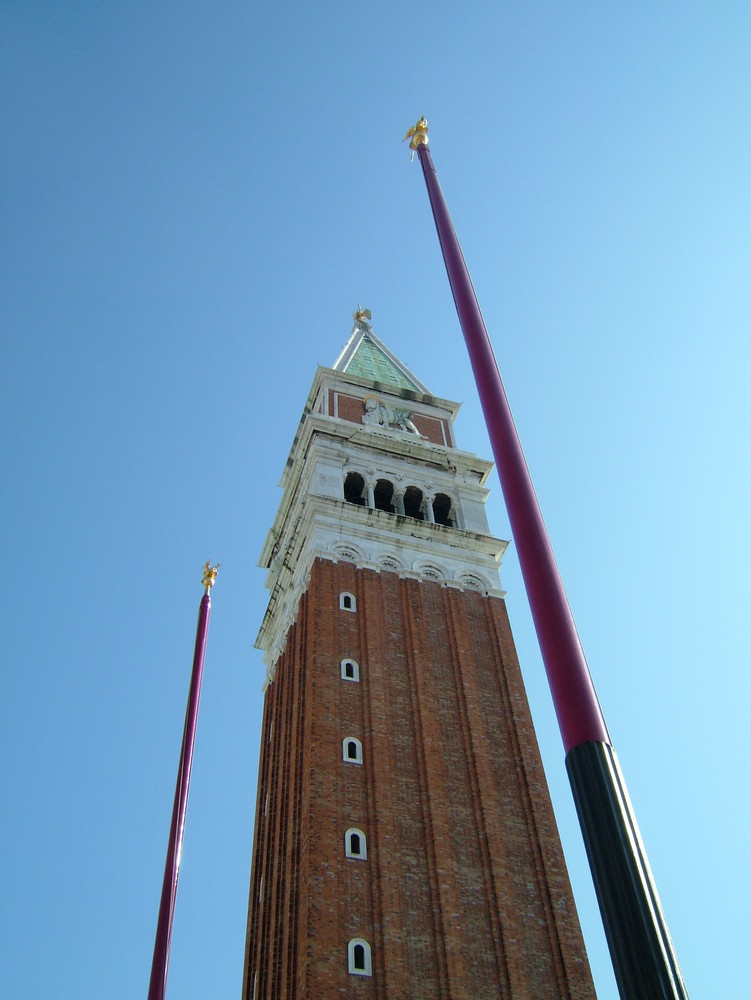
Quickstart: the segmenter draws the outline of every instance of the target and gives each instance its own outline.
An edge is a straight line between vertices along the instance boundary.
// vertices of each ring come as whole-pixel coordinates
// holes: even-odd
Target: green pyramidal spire
[[[337,370],[344,371],[375,382],[429,394],[429,390],[373,333],[369,322],[371,310],[362,310],[358,305],[358,311],[354,314],[355,324],[351,337],[333,367]]]

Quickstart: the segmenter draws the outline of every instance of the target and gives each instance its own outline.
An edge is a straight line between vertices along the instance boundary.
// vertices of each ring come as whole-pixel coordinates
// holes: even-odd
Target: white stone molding
[[[465,589],[479,591],[484,593],[491,589],[491,585],[489,581],[479,574],[474,573],[461,573],[456,579]]]
[[[388,554],[380,557],[377,561],[379,569],[391,572],[399,572],[405,568],[400,560],[392,555]]]
[[[372,967],[371,946],[364,938],[353,938],[348,943],[348,973],[355,975],[359,975],[368,977],[372,975]]]
[[[365,834],[360,828],[349,828],[345,834],[345,856],[349,859],[361,860],[363,861],[367,860],[367,839]],[[353,835],[358,839],[353,841]]]
[[[420,576],[423,579],[439,582],[451,578],[446,569],[436,563],[428,561],[418,560],[412,567]]]
[[[359,563],[365,560],[366,556],[362,549],[351,543],[333,544],[331,551],[338,559],[349,562]]]
[[[477,590],[491,596],[503,596],[497,571],[507,543],[490,535],[485,511],[486,481],[493,464],[470,453],[432,443],[405,432],[384,434],[320,412],[331,388],[373,389],[367,380],[326,369],[319,369],[282,478],[284,495],[261,555],[261,564],[266,570],[270,601],[255,644],[264,651],[268,683],[272,681],[316,558],[351,562],[359,568],[398,573],[403,579],[436,580],[447,586]],[[451,423],[458,405],[409,390],[378,388],[385,404]],[[344,484],[350,472],[361,476],[368,506],[344,500]],[[404,494],[411,486],[422,494],[426,517],[424,521],[404,514]],[[375,490],[379,479],[392,483],[394,513],[375,508]],[[439,493],[448,499],[453,527],[435,523],[432,504]]]

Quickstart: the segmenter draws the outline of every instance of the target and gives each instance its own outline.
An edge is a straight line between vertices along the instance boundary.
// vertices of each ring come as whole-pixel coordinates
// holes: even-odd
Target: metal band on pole
[[[205,592],[200,602],[192,672],[178,770],[157,925],[148,996],[148,1000],[164,1000],[166,988],[174,913],[194,747],[200,697],[203,668],[211,607],[210,590],[215,581],[218,565],[211,568],[208,561],[204,567],[203,584]]]
[[[448,277],[478,390],[566,754],[566,762],[621,997],[625,1000],[687,1000],[688,996],[629,799],[566,596],[479,305],[428,148],[427,122],[423,117],[405,136],[420,160]]]

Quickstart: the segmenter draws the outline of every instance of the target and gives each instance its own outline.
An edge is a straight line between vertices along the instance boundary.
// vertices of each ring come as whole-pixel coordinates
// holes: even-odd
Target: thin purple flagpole
[[[687,993],[627,791],[579,639],[479,305],[428,148],[427,121],[422,118],[405,136],[420,160],[448,277],[478,390],[566,754],[567,767],[621,997],[628,1000],[687,1000]]]
[[[561,579],[485,325],[465,261],[441,190],[426,140],[416,145],[426,183],[453,296],[477,385],[516,546],[566,751],[585,740],[610,742],[607,730]]]
[[[166,988],[174,913],[180,864],[199,705],[205,652],[211,608],[210,589],[215,581],[218,565],[212,568],[207,561],[204,569],[203,584],[206,592],[200,602],[191,679],[178,770],[157,926],[148,996],[148,1000],[164,1000]]]

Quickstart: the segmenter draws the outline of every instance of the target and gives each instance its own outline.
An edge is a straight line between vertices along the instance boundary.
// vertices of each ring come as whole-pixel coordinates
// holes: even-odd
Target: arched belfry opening
[[[351,503],[363,506],[366,506],[365,485],[364,477],[357,473],[351,472],[346,477],[344,484],[344,494],[345,500]]]
[[[394,488],[392,483],[385,479],[379,479],[376,484],[374,492],[375,505],[376,509],[392,513],[394,512],[393,498],[394,494]]]
[[[404,497],[404,507],[405,515],[420,520],[424,520],[423,501],[423,492],[416,487],[411,486],[406,489]]]
[[[452,516],[453,512],[452,507],[453,507],[451,499],[446,494],[438,493],[433,501],[433,510],[435,523],[450,527],[455,527],[455,522]]]

